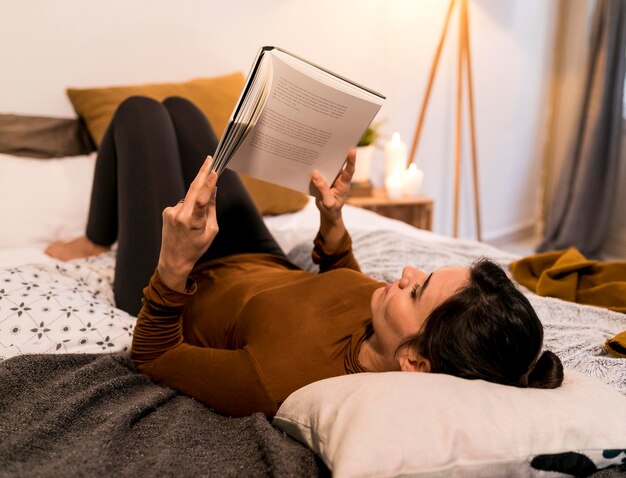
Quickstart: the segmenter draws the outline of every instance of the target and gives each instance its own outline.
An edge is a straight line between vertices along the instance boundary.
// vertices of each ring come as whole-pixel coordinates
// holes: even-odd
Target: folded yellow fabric
[[[613,355],[622,358],[626,358],[626,331],[623,331],[612,338],[607,340],[604,346],[606,351]]]
[[[510,268],[516,281],[542,296],[550,296],[578,303],[603,307],[620,312],[626,312],[626,262],[603,262],[588,260],[575,247],[565,250],[536,254],[512,263]]]
[[[510,269],[515,280],[539,295],[559,298],[563,300],[601,307],[626,314],[626,262],[604,262],[589,260],[575,248],[565,250],[542,253],[526,257],[510,264]],[[626,330],[606,342],[605,347],[608,352],[619,357],[626,357]]]

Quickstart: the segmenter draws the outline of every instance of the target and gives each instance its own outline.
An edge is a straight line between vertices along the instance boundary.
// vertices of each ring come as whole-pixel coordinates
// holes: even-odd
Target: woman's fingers
[[[177,220],[182,223],[187,223],[190,228],[194,229],[203,228],[206,220],[207,208],[211,195],[216,187],[217,175],[216,171],[210,171],[211,160],[211,156],[207,156],[197,175],[192,182],[186,194],[183,202],[177,205]]]
[[[163,212],[163,220],[175,226],[192,230],[203,229],[206,227],[208,217],[212,214],[211,221],[216,223],[215,208],[216,201],[215,197],[217,188],[216,184],[218,177],[216,172],[212,170],[202,185],[192,185],[184,200],[173,206],[165,208]]]
[[[209,175],[209,172],[212,159],[211,156],[207,156],[196,176],[192,182],[184,198],[184,202],[187,206],[186,210],[188,210],[190,214],[195,204],[197,196],[205,183]]]
[[[207,207],[215,189],[216,189],[217,173],[214,171],[209,174],[209,176],[205,182],[200,189],[197,196],[195,201],[196,209],[200,208],[201,209]]]
[[[319,192],[321,197],[319,199],[323,205],[323,206],[328,208],[334,206],[334,197],[330,188],[327,182],[318,170],[314,170],[312,174],[312,180]]]
[[[355,171],[356,159],[356,149],[352,148],[354,149],[350,149],[347,156],[345,165],[340,174],[335,182],[334,186],[342,185],[344,190],[347,186],[348,190]]]
[[[170,207],[165,208],[163,212],[163,228],[161,248],[159,259],[160,272],[167,271],[185,271],[185,277],[199,258],[205,253],[215,237],[218,231],[215,196],[217,188],[217,172],[210,172],[210,158],[207,158],[190,187],[184,200]]]
[[[172,223],[176,222],[180,212],[183,206],[183,202],[179,202],[174,206],[167,207],[163,210],[162,214],[164,222]]]
[[[208,209],[206,218],[207,222],[206,233],[208,236],[212,235],[216,235],[219,229],[218,226],[216,211],[216,203],[217,187],[215,187],[212,192],[209,199],[208,205]]]
[[[344,170],[345,171],[352,175],[354,174],[356,161],[356,150],[355,148],[351,148],[348,152],[348,154],[346,160],[346,166]]]
[[[325,179],[322,175],[318,170],[313,170],[311,175],[312,181],[316,187],[320,192],[322,194],[324,190],[329,189],[327,181]]]
[[[194,203],[191,215],[191,223],[192,227],[203,227],[203,225],[206,220],[212,198],[214,200],[214,192],[216,191],[217,173],[212,171],[204,183],[199,190]]]

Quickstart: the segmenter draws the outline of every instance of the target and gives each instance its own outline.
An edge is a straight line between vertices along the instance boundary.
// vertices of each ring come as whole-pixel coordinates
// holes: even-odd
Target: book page
[[[294,68],[276,56],[271,56],[271,87],[260,117],[228,163],[228,167],[242,173],[309,194],[310,171],[317,168],[331,185],[344,163],[348,149],[355,146],[363,132],[380,108],[383,100],[369,101],[338,90],[321,82]]]
[[[221,172],[231,158],[232,154],[238,147],[241,141],[249,131],[258,119],[256,113],[261,111],[267,96],[267,82],[271,79],[270,68],[271,59],[266,55],[259,54],[255,60],[255,65],[258,70],[257,74],[249,75],[250,87],[244,86],[236,107],[231,116],[225,132],[220,139],[213,158],[212,168]],[[234,122],[236,116],[238,122]]]

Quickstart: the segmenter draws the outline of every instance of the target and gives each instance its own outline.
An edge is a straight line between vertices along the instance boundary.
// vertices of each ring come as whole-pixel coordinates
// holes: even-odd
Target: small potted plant
[[[365,184],[370,182],[370,172],[373,155],[376,144],[380,136],[379,125],[372,123],[366,130],[359,141],[356,148],[356,166],[352,181],[354,183]]]

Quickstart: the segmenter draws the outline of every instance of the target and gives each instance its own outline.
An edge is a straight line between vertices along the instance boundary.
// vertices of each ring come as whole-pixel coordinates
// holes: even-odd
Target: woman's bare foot
[[[100,254],[108,251],[111,247],[100,246],[93,243],[86,236],[82,236],[69,241],[57,241],[52,243],[46,248],[44,252],[51,257],[65,261],[75,259],[88,257]]]

